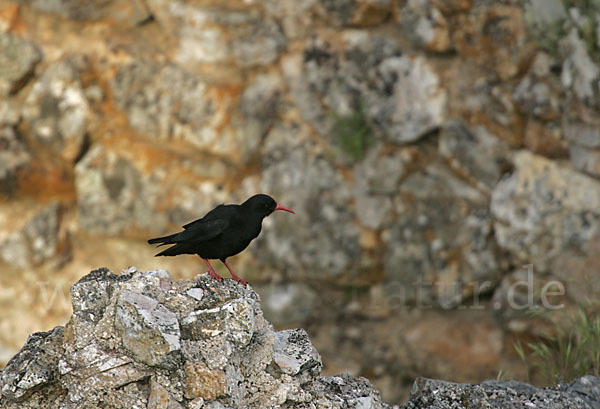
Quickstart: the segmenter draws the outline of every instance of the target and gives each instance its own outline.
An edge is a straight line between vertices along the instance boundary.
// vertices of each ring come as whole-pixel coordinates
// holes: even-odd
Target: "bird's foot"
[[[231,279],[245,286],[247,285],[247,281],[243,279],[236,275],[237,274],[232,273],[232,277]]]
[[[210,276],[217,280],[217,281],[222,282],[223,278],[224,277],[219,276],[214,270],[209,270],[208,272]]]
[[[237,275],[225,260],[222,260],[222,261],[229,271],[232,276],[232,278],[231,279],[245,286],[247,285],[247,281],[245,280],[244,280],[238,276]]]

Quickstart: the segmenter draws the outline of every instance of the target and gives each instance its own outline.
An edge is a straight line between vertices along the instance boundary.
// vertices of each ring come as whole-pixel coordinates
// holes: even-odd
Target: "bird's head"
[[[263,218],[268,216],[272,213],[277,210],[281,210],[289,212],[295,214],[292,210],[284,206],[279,204],[271,197],[267,195],[263,194],[258,194],[251,197],[241,205],[248,209],[253,213],[262,216]]]

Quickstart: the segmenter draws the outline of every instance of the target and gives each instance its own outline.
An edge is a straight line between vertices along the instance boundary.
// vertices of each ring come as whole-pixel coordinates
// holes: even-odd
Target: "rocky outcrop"
[[[411,391],[411,398],[407,404],[402,407],[406,409],[415,409],[488,408],[533,408],[556,409],[576,408],[581,409],[595,409],[600,407],[600,377],[585,376],[568,385],[564,384],[551,388],[537,388],[523,382],[509,381],[486,381],[478,385],[466,384],[461,384],[421,378],[416,380]]]
[[[538,336],[545,327],[509,305],[509,291],[520,282],[532,283],[532,294],[558,279],[566,293],[554,297],[567,307],[598,293],[600,194],[600,52],[600,7],[597,1],[537,0],[510,1],[468,0],[171,0],[0,0],[0,289],[0,365],[16,353],[29,333],[69,319],[68,284],[97,264],[136,265],[145,270],[164,268],[180,278],[196,274],[196,257],[155,258],[145,239],[171,232],[221,203],[240,202],[256,192],[266,192],[295,210],[296,217],[266,219],[263,234],[233,261],[261,295],[265,313],[277,327],[305,327],[327,361],[323,371],[368,375],[390,403],[406,399],[412,378],[423,376],[473,383],[496,375],[500,369],[525,380],[525,368],[511,349],[515,330]],[[513,294],[521,302],[530,301],[522,284]],[[447,328],[444,339],[430,335]],[[521,266],[532,265],[532,280]]]
[[[383,409],[391,407],[381,401],[379,394],[367,380],[345,374],[327,377],[320,376],[322,367],[321,357],[302,328],[277,331],[263,317],[259,297],[252,289],[229,280],[218,283],[206,274],[198,275],[194,279],[175,281],[165,269],[143,272],[131,267],[117,275],[104,268],[94,270],[70,287],[74,313],[67,324],[46,332],[32,334],[22,349],[0,373],[0,408],[62,409],[95,407],[164,409],[273,408]],[[404,409],[421,408],[505,408],[518,403],[526,407],[595,409],[600,406],[600,377],[585,376],[572,384],[543,389],[515,381],[488,381],[478,385],[453,383],[422,378],[416,380]]]
[[[194,408],[388,408],[367,380],[344,375],[321,377],[322,359],[303,329],[275,331],[263,316],[258,295],[250,288],[241,286],[228,279],[220,284],[205,274],[190,280],[175,281],[166,270],[143,272],[131,267],[118,275],[103,268],[90,272],[71,287],[73,315],[67,324],[47,332],[31,334],[23,348],[0,373],[0,408],[76,408],[89,407],[173,409]]]

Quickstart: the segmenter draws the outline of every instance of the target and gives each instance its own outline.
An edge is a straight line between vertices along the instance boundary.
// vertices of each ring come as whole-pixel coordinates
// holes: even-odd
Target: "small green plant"
[[[343,115],[335,113],[333,116],[333,132],[336,142],[342,151],[350,156],[353,160],[360,160],[365,154],[371,144],[373,139],[371,126],[361,106],[358,110]]]
[[[600,312],[599,303],[595,302],[578,308],[577,313],[568,317],[564,323],[554,323],[554,334],[545,335],[539,342],[528,342],[526,345],[530,352],[526,353],[525,348],[519,340],[514,345],[515,349],[522,360],[527,364],[529,369],[539,369],[547,384],[554,384],[560,382],[570,382],[577,378],[586,374],[600,376]]]
[[[600,46],[597,41],[597,36],[598,22],[596,19],[596,13],[600,12],[600,1],[596,0],[561,0],[565,11],[565,17],[550,23],[543,23],[537,19],[537,17],[530,12],[525,14],[525,22],[530,36],[537,47],[543,49],[549,54],[558,57],[560,52],[560,41],[567,36],[573,27],[576,29],[579,36],[585,43],[590,57],[596,61],[600,61]],[[577,9],[579,17],[575,14],[571,14],[571,9]]]
[[[561,40],[568,35],[567,25],[564,18],[560,20],[549,24],[543,27],[533,23],[528,23],[528,32],[536,47],[545,51],[552,56],[558,56],[559,52],[559,45]]]

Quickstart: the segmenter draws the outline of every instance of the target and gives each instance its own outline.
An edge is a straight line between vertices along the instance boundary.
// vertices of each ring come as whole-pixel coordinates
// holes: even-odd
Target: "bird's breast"
[[[244,228],[234,229],[224,232],[221,238],[221,245],[223,254],[229,256],[237,254],[244,250],[251,242],[254,239],[260,234],[261,226],[250,226],[246,225]]]

